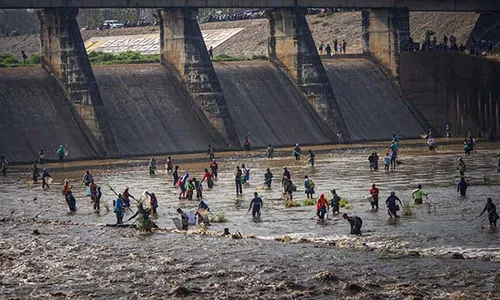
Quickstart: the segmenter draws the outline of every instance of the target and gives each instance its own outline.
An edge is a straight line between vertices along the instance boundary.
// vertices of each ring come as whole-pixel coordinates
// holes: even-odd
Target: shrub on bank
[[[137,52],[132,51],[128,51],[117,54],[101,52],[91,52],[88,56],[91,64],[131,64],[154,63],[160,63],[160,54],[141,54]]]
[[[96,65],[130,64],[135,64],[160,63],[160,54],[143,54],[133,51],[129,51],[116,54],[103,52],[92,52],[88,54],[89,60],[91,64]],[[36,66],[41,64],[41,58],[40,54],[33,54],[24,62],[15,56],[9,53],[0,54],[0,68],[26,66]],[[253,55],[252,57],[238,56],[232,56],[221,54],[214,56],[213,61],[235,61],[258,60],[266,60],[269,58],[264,55]]]
[[[12,54],[8,53],[0,53],[0,68],[16,67],[27,66],[35,66],[40,64],[41,60],[41,58],[39,54],[32,54],[24,63],[23,61]]]
[[[7,65],[18,64],[20,63],[18,59],[13,55],[8,53],[4,53],[6,54],[0,54],[0,63]]]
[[[39,54],[31,54],[27,61],[27,64],[32,65],[39,65],[41,62],[41,55]]]

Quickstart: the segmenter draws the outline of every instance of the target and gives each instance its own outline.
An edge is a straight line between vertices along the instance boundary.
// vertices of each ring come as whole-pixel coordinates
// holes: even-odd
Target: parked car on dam
[[[125,25],[121,22],[117,20],[107,20],[103,22],[102,26],[105,28],[123,28],[124,26]]]

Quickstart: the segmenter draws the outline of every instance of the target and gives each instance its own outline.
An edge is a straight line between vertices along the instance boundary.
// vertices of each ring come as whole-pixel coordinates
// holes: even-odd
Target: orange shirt
[[[93,183],[92,182],[89,186],[89,187],[91,191],[92,192],[96,192],[97,190],[97,184]]]
[[[328,202],[325,197],[320,197],[317,202],[317,210],[321,210],[324,206],[328,207]]]
[[[64,184],[62,192],[65,196],[66,195],[71,191],[72,186],[68,185],[69,184]]]

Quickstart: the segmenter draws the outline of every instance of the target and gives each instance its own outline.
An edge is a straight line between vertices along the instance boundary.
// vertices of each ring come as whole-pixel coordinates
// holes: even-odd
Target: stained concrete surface
[[[376,64],[366,58],[350,58],[348,59],[331,59],[323,61],[328,76],[352,141],[390,139],[393,132],[397,132],[400,137],[418,137],[427,130],[418,120],[415,113],[407,104],[398,85]]]
[[[56,149],[61,144],[68,144],[71,158],[96,157],[96,153],[87,140],[89,133],[77,120],[76,114],[57,80],[41,68],[19,68],[3,69],[0,75],[0,155],[4,155],[9,161],[21,161],[25,162],[36,161],[39,149],[45,149],[46,159],[56,159]]]
[[[225,147],[211,136],[209,126],[206,120],[183,85],[171,70],[161,65],[150,64],[146,65],[129,65],[93,66],[96,79],[105,109],[108,115],[112,131],[119,149],[119,155],[139,155],[155,153],[184,152],[202,151],[211,143],[219,147]]]
[[[322,130],[320,118],[313,112],[311,107],[286,75],[266,61],[250,61],[246,62],[225,62],[213,63],[220,82],[225,99],[232,117],[236,125],[238,134],[242,140],[247,135],[251,140],[254,147],[264,147],[270,143],[274,145],[291,145],[296,143],[313,144],[320,144],[330,142]]]
[[[407,52],[401,54],[401,85],[407,97],[441,135],[445,135],[445,124],[450,124],[453,136],[468,136],[469,132],[475,136],[488,136],[490,127],[497,136],[500,129],[500,88],[498,84],[500,76],[500,63],[492,60],[477,57],[454,51],[443,52],[439,51],[427,51],[423,52]]]

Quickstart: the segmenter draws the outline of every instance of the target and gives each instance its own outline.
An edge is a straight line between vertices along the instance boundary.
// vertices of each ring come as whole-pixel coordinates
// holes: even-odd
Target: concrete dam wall
[[[281,72],[268,61],[250,61],[248,62],[236,62],[214,63],[214,67],[220,82],[231,115],[236,125],[238,135],[242,138],[248,135],[254,147],[265,147],[270,143],[274,145],[292,145],[296,143],[313,144],[321,144],[331,142],[323,132],[320,117],[315,114],[307,101],[285,74]]]
[[[159,153],[165,153],[192,152],[205,150],[208,144],[214,144],[218,148],[224,148],[225,144],[210,135],[211,129],[209,124],[182,83],[175,75],[173,71],[161,65],[147,64],[149,65],[131,65],[93,66],[94,72],[103,103],[109,119],[111,128],[121,155],[141,155]]]
[[[352,141],[375,140],[390,139],[393,132],[397,132],[401,138],[418,137],[427,130],[414,111],[406,102],[399,86],[375,63],[365,58],[349,58],[347,59],[331,59],[323,61],[331,84],[336,97],[349,134]]]
[[[31,162],[36,160],[39,150],[43,148],[47,159],[57,159],[56,151],[59,144],[68,144],[71,158],[86,158],[99,156],[97,152],[93,147],[89,138],[91,134],[73,108],[58,81],[41,68],[13,68],[11,69],[1,69],[0,77],[0,155],[4,155],[9,161],[16,161]]]
[[[490,60],[450,51],[451,52],[409,52],[401,54],[401,85],[408,98],[441,135],[445,135],[445,124],[448,123],[451,127],[453,136],[467,136],[469,131],[475,136],[481,136],[486,137],[491,129],[497,136],[500,131],[500,112],[499,108],[500,96],[500,63]]]
[[[116,141],[119,155],[125,156],[204,151],[208,144],[214,144],[217,149],[224,149],[228,146],[219,135],[214,134],[214,129],[175,72],[162,64],[94,66],[93,70],[113,137]],[[254,147],[264,147],[270,143],[277,147],[296,144],[322,144],[336,142],[330,139],[325,125],[311,105],[288,76],[267,61],[215,62],[214,67],[222,88],[223,94],[240,140],[249,135]],[[12,161],[32,161],[40,148],[45,148],[49,158],[55,158],[55,148],[61,143],[70,145],[70,159],[100,156],[90,132],[73,108],[58,81],[40,68],[0,69],[1,131],[0,153]],[[389,139],[394,130],[402,137],[417,137],[427,129],[418,120],[405,101],[398,86],[374,63],[364,58],[331,59],[324,63],[352,141]]]

